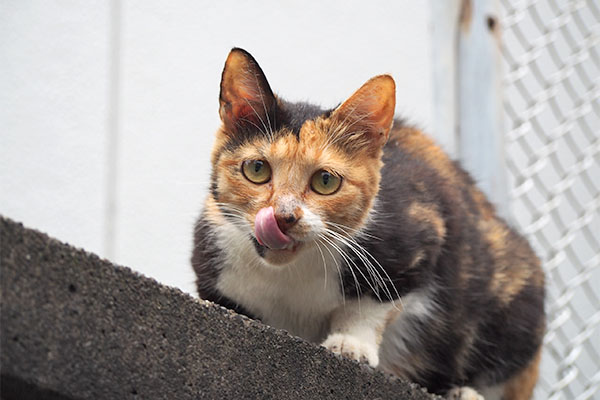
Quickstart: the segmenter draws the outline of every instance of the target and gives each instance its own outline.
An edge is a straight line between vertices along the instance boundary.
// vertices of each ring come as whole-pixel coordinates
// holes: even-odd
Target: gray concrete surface
[[[331,354],[324,349],[210,303],[199,300],[84,251],[76,249],[0,216],[0,301],[1,350],[0,367],[2,399],[202,399],[416,399],[423,400],[433,398],[416,386]]]

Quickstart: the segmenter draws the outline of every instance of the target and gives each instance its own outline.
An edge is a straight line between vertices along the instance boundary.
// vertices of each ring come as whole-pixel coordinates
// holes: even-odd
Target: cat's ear
[[[233,48],[227,58],[222,75],[220,91],[220,103],[219,114],[228,132],[234,133],[241,129],[257,129],[261,131],[267,131],[274,128],[271,124],[274,120],[274,115],[277,102],[275,97],[261,68],[253,57],[243,49]]]
[[[332,127],[331,134],[340,137],[335,140],[352,149],[368,149],[377,153],[387,140],[393,121],[395,106],[395,83],[391,75],[379,75],[369,80],[349,98],[331,113]]]

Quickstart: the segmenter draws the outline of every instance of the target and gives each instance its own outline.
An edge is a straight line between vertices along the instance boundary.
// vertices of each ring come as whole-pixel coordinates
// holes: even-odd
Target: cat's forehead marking
[[[279,185],[288,186],[303,186],[306,180],[306,176],[314,173],[315,164],[318,160],[313,152],[296,139],[295,135],[289,134],[278,138],[273,142],[269,144],[267,151],[268,158],[272,165],[274,172],[274,179]]]
[[[306,148],[295,133],[286,129],[282,129],[272,138],[261,139],[257,144],[259,151],[267,157],[270,162],[282,162],[286,163],[291,161],[297,163],[306,156]]]
[[[317,126],[317,122],[313,120],[309,120],[304,123],[301,128],[299,133],[300,137],[300,141],[304,142],[307,145],[315,145],[319,141],[324,141],[325,137],[325,133],[320,130]]]
[[[332,110],[321,109],[323,108],[304,102],[290,102],[283,99],[279,98],[278,104],[280,108],[285,116],[283,124],[286,127],[298,137],[299,133],[307,121],[315,120],[320,117],[328,117]]]
[[[299,147],[299,142],[293,134],[289,133],[290,134],[285,134],[278,137],[273,141],[269,147],[269,151],[274,158],[281,159],[292,158],[297,157],[300,146]]]

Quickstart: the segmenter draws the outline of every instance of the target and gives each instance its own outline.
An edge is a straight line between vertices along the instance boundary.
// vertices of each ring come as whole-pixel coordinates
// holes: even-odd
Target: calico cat
[[[530,399],[536,381],[544,328],[544,276],[538,259],[524,238],[506,225],[466,172],[423,133],[394,118],[395,82],[389,75],[375,76],[336,109],[327,110],[305,103],[292,103],[274,95],[261,68],[250,54],[235,47],[228,56],[222,75],[219,112],[222,121],[211,156],[212,166],[210,192],[195,227],[195,243],[192,259],[200,297],[295,334],[338,353],[423,385],[432,392],[459,399]]]

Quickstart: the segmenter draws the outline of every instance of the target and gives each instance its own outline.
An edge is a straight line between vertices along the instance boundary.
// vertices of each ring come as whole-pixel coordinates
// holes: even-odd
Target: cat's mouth
[[[303,243],[298,241],[294,241],[293,244],[290,244],[283,248],[272,248],[260,243],[256,237],[252,237],[253,241],[260,255],[264,255],[265,251],[269,250],[274,251],[280,253],[294,253],[301,247]]]
[[[290,251],[294,252],[299,247],[300,242],[283,232],[280,228],[274,215],[273,207],[267,207],[262,209],[256,214],[255,221],[255,238],[259,245],[271,250],[286,251]]]

